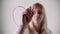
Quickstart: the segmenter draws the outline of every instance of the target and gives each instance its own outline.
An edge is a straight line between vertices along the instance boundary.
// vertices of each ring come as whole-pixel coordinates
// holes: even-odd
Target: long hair
[[[33,4],[33,6],[38,7],[40,7],[43,15],[44,15],[44,19],[42,21],[39,29],[38,34],[49,34],[47,24],[47,20],[45,12],[45,9],[42,4],[38,3],[34,3],[36,4]],[[24,29],[26,25],[28,25],[31,20],[33,15],[34,15],[33,10],[32,12],[31,7],[29,7],[29,9],[28,7],[23,15],[22,21],[23,23],[22,29],[21,29],[20,34],[22,34],[23,31],[21,30],[24,30],[23,27]]]

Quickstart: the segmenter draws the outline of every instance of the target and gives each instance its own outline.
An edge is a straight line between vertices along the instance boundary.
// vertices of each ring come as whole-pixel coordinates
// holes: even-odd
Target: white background
[[[4,32],[2,33],[5,34],[14,34],[14,32],[16,32],[18,28],[17,27],[14,23],[13,19],[12,18],[12,11],[15,7],[20,5],[25,7],[26,8],[33,4],[37,2],[41,3],[45,8],[47,17],[48,27],[51,31],[53,34],[60,34],[59,30],[60,32],[60,25],[59,27],[60,23],[60,17],[59,19],[60,15],[59,12],[60,14],[60,7],[59,9],[60,5],[59,7],[60,2],[59,4],[60,1],[58,0],[0,0],[0,17],[1,15],[0,20],[0,24],[1,24],[0,28],[1,26],[0,31]],[[20,14],[22,14],[21,11]],[[21,16],[20,15],[20,17],[21,17]],[[21,22],[21,19],[20,20]]]

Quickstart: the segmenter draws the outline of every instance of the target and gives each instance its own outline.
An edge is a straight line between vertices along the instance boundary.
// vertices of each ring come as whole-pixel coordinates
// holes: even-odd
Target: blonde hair
[[[42,4],[38,3],[35,3],[33,6],[37,7],[42,9],[42,12],[44,16],[42,28],[42,30],[45,30],[41,33],[44,34],[49,34],[48,28],[47,25],[47,18],[46,14],[45,9]]]

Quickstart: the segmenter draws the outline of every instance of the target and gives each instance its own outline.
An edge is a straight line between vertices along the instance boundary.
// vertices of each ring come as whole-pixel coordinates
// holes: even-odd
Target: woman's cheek
[[[37,20],[36,15],[33,15],[32,20],[32,21],[36,23],[37,22],[36,18]]]

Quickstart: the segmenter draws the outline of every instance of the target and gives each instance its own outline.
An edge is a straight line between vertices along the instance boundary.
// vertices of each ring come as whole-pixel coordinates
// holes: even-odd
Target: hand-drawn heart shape
[[[19,26],[16,21],[14,17],[14,13],[17,8],[20,8],[27,9],[22,6],[18,6],[14,8],[12,12],[12,18],[14,22],[15,26],[16,24],[18,28]]]

